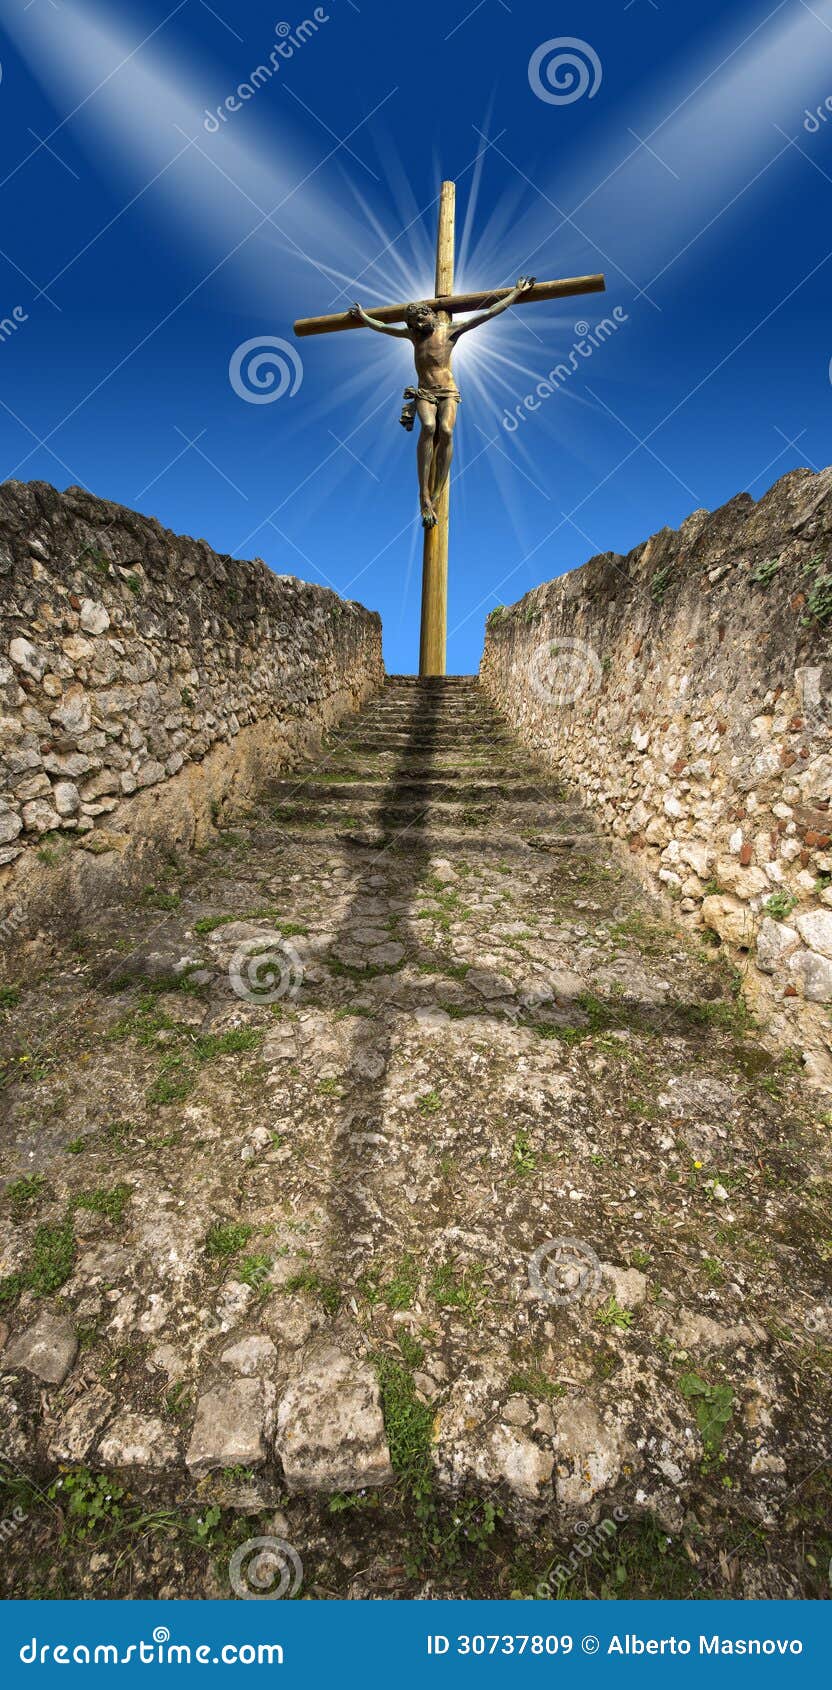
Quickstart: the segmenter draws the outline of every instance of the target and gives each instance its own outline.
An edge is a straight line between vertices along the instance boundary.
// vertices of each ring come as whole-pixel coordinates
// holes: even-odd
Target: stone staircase
[[[639,1571],[622,1594],[660,1594],[644,1574],[643,1547],[660,1526],[683,1595],[730,1594],[808,1594],[813,1574],[794,1570],[815,1529],[815,1475],[830,1432],[822,1352],[831,1335],[826,1200],[831,1156],[794,1062],[763,1051],[718,953],[667,925],[581,809],[517,743],[472,678],[392,678],[359,715],[343,723],[308,764],[272,782],[252,811],[225,824],[202,854],[165,865],[137,902],[91,913],[85,929],[10,995],[0,1023],[7,1186],[1,1209],[0,1428],[10,1473],[33,1476],[30,1531],[5,1546],[26,1594],[227,1595],[227,1580],[194,1551],[196,1508],[224,1550],[265,1535],[302,1558],[307,1594],[535,1594],[557,1564],[557,1589],[598,1594],[605,1561],[587,1571],[572,1538],[610,1518]],[[128,1495],[107,1523],[130,1555],[89,1563],[95,1539],[70,1539],[68,1585],[54,1586],[54,1522],[38,1501],[62,1477],[91,1497],[102,1473]],[[758,1535],[735,1564],[738,1519]],[[160,1511],[170,1538],[142,1524]]]

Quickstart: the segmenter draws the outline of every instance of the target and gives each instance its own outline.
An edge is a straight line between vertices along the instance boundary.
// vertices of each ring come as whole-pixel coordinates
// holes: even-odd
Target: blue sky
[[[413,442],[397,424],[402,388],[410,378],[409,347],[365,331],[295,342],[294,317],[430,294],[437,193],[443,175],[457,180],[457,284],[468,289],[604,270],[608,293],[513,312],[462,342],[456,371],[463,395],[454,470],[449,619],[449,671],[476,669],[487,611],[606,549],[623,551],[699,506],[715,507],[745,487],[757,497],[787,469],[829,461],[832,244],[832,0],[700,0],[695,9],[664,0],[589,0],[555,7],[532,0],[447,0],[442,8],[394,5],[390,0],[332,0],[318,8],[233,0],[4,0],[0,61],[0,477],[83,485],[241,557],[262,556],[274,570],[324,582],[382,612],[388,669],[411,672],[417,663],[421,549]],[[253,403],[243,346],[266,342],[281,374],[264,403]],[[548,371],[565,362],[570,375],[528,409]],[[593,339],[597,323],[616,312],[615,331]]]

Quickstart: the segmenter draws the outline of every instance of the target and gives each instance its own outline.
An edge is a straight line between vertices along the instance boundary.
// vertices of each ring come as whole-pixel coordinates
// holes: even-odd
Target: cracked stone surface
[[[63,1383],[73,1364],[78,1346],[75,1327],[68,1319],[45,1312],[40,1314],[34,1323],[11,1341],[5,1351],[3,1362],[4,1369],[21,1368],[45,1383],[58,1386]]]
[[[353,1359],[331,1346],[312,1354],[285,1394],[278,1408],[276,1446],[290,1491],[349,1491],[382,1486],[394,1480],[386,1438],[377,1377],[366,1361]]]
[[[187,1522],[212,1502],[247,1536],[267,1534],[276,1509],[305,1564],[307,1588],[328,1595],[532,1593],[547,1564],[567,1564],[570,1533],[619,1513],[614,1554],[638,1569],[624,1593],[656,1595],[648,1564],[684,1595],[822,1595],[806,1553],[824,1566],[832,1284],[831,1137],[793,1053],[764,1048],[717,948],[669,926],[578,804],[518,746],[473,681],[398,681],[330,737],[316,761],[272,781],[257,804],[194,856],[153,867],[141,898],[96,909],[50,954],[37,941],[0,1017],[5,1193],[0,1201],[1,1308],[11,1336],[0,1354],[0,1422],[5,1453],[40,1482],[68,1464],[90,1475],[126,1467],[142,1507],[182,1509],[181,1535],[131,1540],[129,1587],[116,1553],[90,1573],[91,1544],[71,1551],[73,1589],[97,1596],[227,1594]],[[58,1594],[45,1515],[42,1553],[20,1532],[5,1548],[32,1593]],[[600,1556],[568,1591],[597,1594],[609,1574]],[[434,1539],[415,1508],[416,1485],[439,1511]],[[661,1558],[644,1549],[660,1530],[673,1540]],[[456,1563],[434,1545],[459,1543]]]

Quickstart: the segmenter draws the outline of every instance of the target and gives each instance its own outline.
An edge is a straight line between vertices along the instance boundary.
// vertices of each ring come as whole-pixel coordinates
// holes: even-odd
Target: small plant
[[[205,1239],[205,1252],[210,1258],[222,1262],[228,1262],[245,1247],[254,1231],[254,1227],[250,1223],[216,1221],[211,1224]]]
[[[331,1077],[318,1081],[316,1089],[319,1095],[331,1097],[341,1097],[341,1088],[337,1079]]]
[[[778,890],[767,899],[763,906],[765,913],[775,920],[780,921],[786,920],[798,902],[797,896],[785,890]]]
[[[476,1312],[477,1304],[482,1295],[482,1285],[483,1271],[481,1267],[464,1268],[458,1273],[452,1260],[438,1266],[433,1275],[430,1286],[430,1294],[440,1307],[458,1308],[470,1316]]]
[[[23,1283],[38,1296],[46,1296],[61,1288],[73,1271],[75,1256],[75,1242],[73,1226],[70,1217],[56,1224],[44,1223],[38,1227],[34,1237],[31,1263],[23,1276]]]
[[[595,1318],[599,1323],[608,1328],[614,1327],[626,1331],[632,1326],[634,1318],[633,1312],[620,1306],[614,1294],[611,1294],[607,1301],[597,1312]]]
[[[824,624],[832,618],[832,573],[818,574],[808,596],[806,605],[807,615],[801,619],[804,625]]]
[[[410,1368],[417,1368],[421,1366],[425,1358],[425,1353],[423,1348],[413,1336],[405,1330],[398,1332],[398,1344],[404,1362]]]
[[[418,1290],[419,1277],[418,1266],[414,1258],[406,1254],[398,1264],[391,1279],[383,1289],[383,1298],[388,1308],[392,1311],[410,1309]]]
[[[767,587],[781,568],[781,558],[777,557],[761,563],[751,572],[750,579],[753,583]]]
[[[187,1522],[189,1535],[195,1544],[200,1545],[210,1542],[221,1520],[221,1510],[215,1503],[207,1509],[204,1515],[193,1515],[189,1517]]]
[[[58,1502],[62,1508],[65,1524],[65,1536],[85,1538],[103,1523],[115,1523],[121,1518],[124,1489],[104,1474],[94,1475],[83,1468],[67,1472],[50,1486],[47,1494],[50,1500]]]
[[[519,1178],[528,1175],[535,1171],[537,1163],[536,1155],[532,1149],[529,1133],[521,1129],[515,1136],[512,1151],[512,1159],[515,1172]]]
[[[83,1209],[106,1216],[115,1225],[119,1225],[123,1222],[125,1208],[132,1195],[132,1186],[125,1184],[118,1184],[111,1188],[100,1188],[87,1192],[83,1192],[72,1199],[71,1207]]]
[[[194,932],[198,934],[207,934],[224,925],[230,924],[238,918],[234,915],[227,914],[201,918],[194,923]]]
[[[18,987],[7,985],[0,985],[0,1008],[5,1009],[10,1009],[16,1007],[20,1001],[21,993]]]
[[[650,583],[650,593],[654,603],[659,606],[663,603],[673,572],[672,565],[666,564],[659,568],[654,574]]]
[[[144,889],[141,899],[142,904],[146,907],[162,910],[172,910],[177,908],[181,902],[180,895],[175,892],[168,892],[149,884]]]
[[[693,1372],[684,1374],[678,1383],[684,1399],[695,1406],[696,1423],[702,1438],[707,1465],[720,1458],[723,1439],[733,1411],[733,1390],[726,1384],[712,1385]]]
[[[164,1405],[166,1413],[173,1418],[180,1418],[186,1413],[190,1403],[190,1393],[184,1381],[178,1381],[170,1387],[164,1398]]]
[[[266,1254],[256,1253],[243,1258],[237,1267],[236,1276],[243,1283],[258,1291],[262,1289],[273,1264],[273,1258]]]
[[[193,1075],[184,1069],[182,1057],[173,1056],[167,1059],[160,1074],[147,1090],[148,1102],[160,1105],[164,1105],[183,1101],[190,1094],[194,1084]]]
[[[303,1269],[286,1280],[283,1287],[284,1292],[289,1293],[304,1291],[317,1295],[326,1313],[334,1317],[339,1312],[342,1301],[342,1293],[336,1282],[326,1279],[311,1269]]]
[[[28,1208],[42,1193],[45,1183],[45,1177],[41,1174],[36,1174],[29,1176],[23,1176],[9,1185],[6,1189],[6,1194],[11,1204],[13,1213],[17,1219],[24,1214]]]
[[[198,1061],[206,1061],[221,1055],[238,1053],[258,1048],[264,1037],[262,1030],[253,1028],[233,1028],[221,1034],[201,1035],[194,1040],[193,1049]]]
[[[515,1372],[507,1380],[507,1389],[510,1393],[528,1396],[536,1400],[552,1401],[565,1394],[567,1387],[553,1380],[540,1367],[532,1366]]]
[[[432,1089],[418,1098],[417,1102],[417,1106],[421,1114],[426,1117],[438,1113],[442,1107],[442,1101],[440,1095],[436,1089]]]

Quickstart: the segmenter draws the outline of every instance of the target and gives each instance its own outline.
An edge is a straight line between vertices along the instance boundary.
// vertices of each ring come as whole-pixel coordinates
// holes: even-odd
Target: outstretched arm
[[[479,326],[500,314],[513,305],[520,296],[534,286],[536,278],[530,277],[520,277],[515,287],[502,299],[498,301],[488,310],[466,320],[453,328],[448,338],[455,341],[463,334]]]
[[[351,308],[350,315],[358,321],[378,332],[397,338],[409,338],[409,330],[405,327],[399,328],[383,323],[369,315],[357,301]]]

